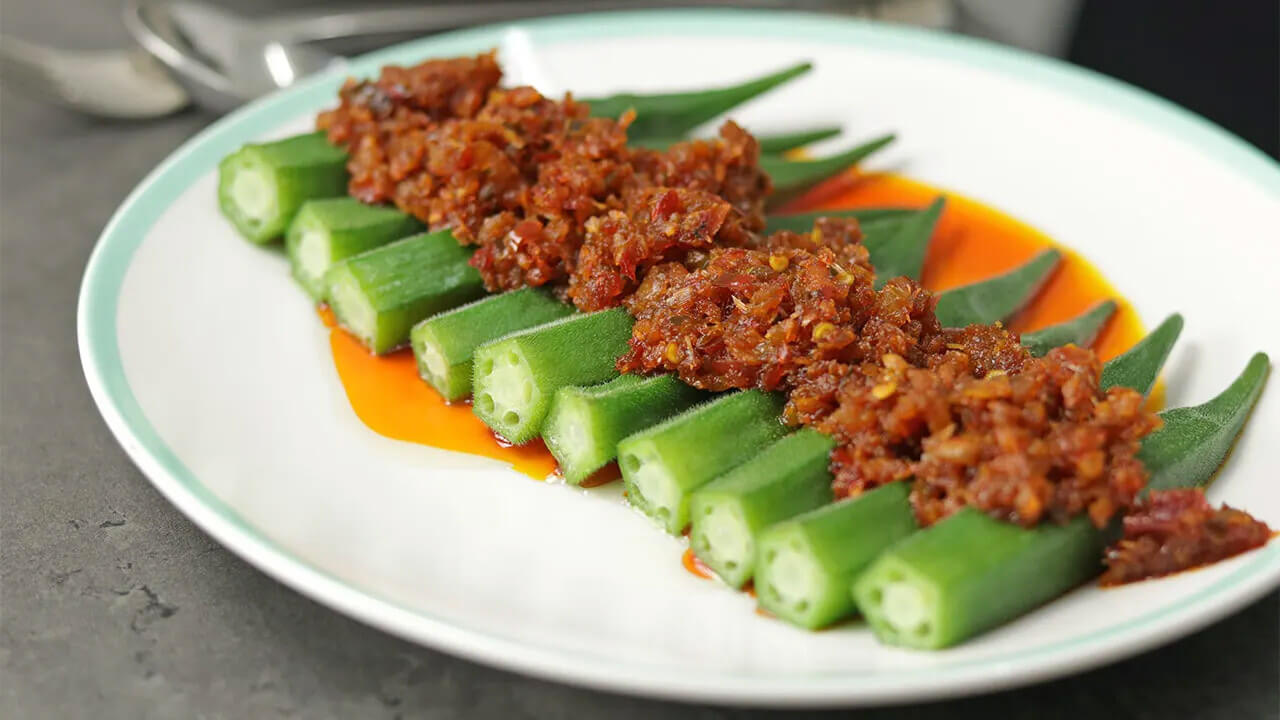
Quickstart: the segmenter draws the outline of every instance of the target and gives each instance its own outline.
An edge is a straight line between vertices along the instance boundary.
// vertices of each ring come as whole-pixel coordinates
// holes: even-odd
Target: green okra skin
[[[285,245],[294,278],[313,299],[319,302],[327,300],[327,288],[324,281],[325,273],[334,263],[424,230],[422,224],[411,216],[389,207],[368,205],[350,196],[309,200],[301,206],[286,232]]]
[[[835,137],[841,133],[842,128],[838,126],[831,126],[786,133],[763,135],[757,137],[762,153],[771,154],[779,154],[806,146],[810,144]]]
[[[804,131],[756,136],[761,152],[765,154],[778,154],[839,135],[841,131],[841,127],[827,127]],[[634,146],[657,150],[664,150],[678,143],[687,141],[691,138],[679,137],[652,136],[637,138],[630,142]]]
[[[973,508],[965,508],[929,528],[910,535],[888,548],[853,582],[852,597],[881,643],[924,649],[945,648],[1016,617],[1056,597],[1096,575],[1101,567],[1100,558],[1111,534],[1096,529],[1087,516],[1079,516],[1063,526],[1046,523],[1031,530],[995,519]]]
[[[1107,322],[1114,314],[1119,306],[1112,300],[1106,300],[1096,304],[1075,318],[1032,332],[1021,334],[1021,342],[1033,356],[1039,357],[1048,353],[1051,349],[1069,344],[1085,347],[1091,345]]]
[[[871,264],[876,273],[875,288],[880,289],[888,279],[903,276],[918,281],[922,273],[928,247],[939,219],[945,207],[945,198],[940,196],[922,211],[891,223],[883,221],[869,223],[864,230],[863,244],[867,247]]]
[[[346,195],[348,176],[346,169],[347,152],[329,144],[323,132],[312,132],[272,142],[249,144],[225,157],[219,164],[218,200],[221,212],[244,237],[255,243],[265,243],[275,239],[284,232],[303,203],[311,199],[335,197]]]
[[[642,376],[626,374],[599,385],[584,387],[564,387],[557,391],[542,432],[545,443],[557,462],[567,484],[576,485],[616,458],[618,443],[624,438],[674,415],[707,398],[708,394],[685,384],[673,375]]]
[[[731,393],[692,408],[655,426],[626,437],[618,445],[619,464],[630,503],[672,534],[680,534],[689,523],[689,499],[694,491],[748,459],[766,445],[786,434],[787,430],[779,417],[785,400],[780,394],[746,390]]]
[[[945,291],[938,296],[935,313],[943,327],[963,327],[973,324],[990,324],[1007,320],[1031,301],[1047,281],[1059,263],[1061,253],[1054,248],[1040,253],[1024,264],[1005,273],[983,281]]]
[[[1182,316],[1176,313],[1170,316],[1128,351],[1110,360],[1104,367],[1100,380],[1100,386],[1104,390],[1114,387],[1129,387],[1145,395],[1149,393],[1182,330],[1184,323]]]
[[[690,498],[690,545],[696,555],[732,587],[742,587],[754,575],[757,537],[768,526],[829,503],[832,499],[829,453],[835,446],[834,439],[811,428],[803,428],[776,441],[740,465],[695,491]]]
[[[884,550],[918,530],[909,501],[910,481],[899,481],[882,486],[860,496],[827,505],[771,526],[760,535],[756,556],[755,587],[759,606],[784,620],[807,630],[823,627],[854,613],[855,607],[849,589],[855,577]]]
[[[383,354],[406,344],[413,325],[425,318],[481,296],[485,292],[480,276],[469,264],[471,249],[460,246],[448,230],[412,236],[346,259],[333,265],[325,275],[329,303],[340,324],[354,335],[374,353]]]
[[[1084,514],[1061,526],[1048,523],[1029,529],[994,519],[968,507],[887,549],[853,584],[852,595],[878,638],[885,643],[928,649],[945,648],[1019,616],[1099,574],[1102,549],[1119,534],[1120,519],[1099,530]],[[1150,474],[1149,488],[1196,487],[1209,483],[1230,450],[1260,394],[1270,365],[1266,355],[1258,352],[1229,388],[1205,404],[1163,412],[1164,426],[1144,440],[1140,455]]]
[[[1162,427],[1144,439],[1138,456],[1151,473],[1147,489],[1162,489],[1206,486],[1226,458],[1261,393],[1270,370],[1269,357],[1260,351],[1250,359],[1244,371],[1223,393],[1201,405],[1168,410],[1161,413]]]
[[[698,126],[753,98],[808,72],[812,67],[811,63],[803,62],[733,86],[676,93],[648,94],[624,93],[582,101],[589,105],[591,116],[617,118],[630,109],[637,114],[628,131],[632,139],[653,137],[680,138]]]
[[[848,150],[826,157],[810,160],[790,160],[775,156],[761,156],[760,167],[769,174],[774,186],[774,202],[787,199],[821,181],[847,170],[868,156],[893,142],[896,136],[892,134],[886,134]]]
[[[594,313],[572,315],[545,324],[512,333],[479,346],[474,353],[473,412],[494,431],[514,444],[526,443],[539,435],[557,391],[568,386],[596,384],[617,377],[616,359],[627,350],[633,320],[623,308],[614,308]]]
[[[837,218],[855,218],[865,226],[872,224],[885,224],[885,229],[896,228],[898,223],[917,214],[921,211],[913,208],[886,207],[882,208],[865,208],[817,211],[788,214],[771,214],[766,217],[766,234],[785,230],[800,233],[810,232],[817,220],[824,217]]]
[[[534,288],[524,288],[487,297],[427,318],[412,327],[410,334],[410,344],[414,353],[420,376],[448,401],[457,401],[471,394],[473,356],[477,347],[515,331],[523,330],[571,315],[574,311],[572,307],[553,298],[550,294]]]

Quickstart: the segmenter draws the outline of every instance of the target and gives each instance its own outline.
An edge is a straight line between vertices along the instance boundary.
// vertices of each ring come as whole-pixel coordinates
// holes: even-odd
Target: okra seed
[[[870,592],[870,598],[872,602],[877,605],[881,604],[883,601],[883,591],[878,587],[874,587]]]
[[[482,412],[489,413],[493,411],[494,407],[494,402],[492,396],[487,393],[482,393],[475,398],[475,403]]]
[[[512,426],[519,424],[520,420],[520,417],[518,413],[514,411],[506,411],[503,416],[503,423]]]
[[[773,583],[767,586],[767,591],[770,596],[774,601],[779,602],[781,601],[781,594]]]
[[[801,600],[795,607],[796,611],[801,613],[806,612],[809,608],[809,602],[806,600]]]
[[[507,353],[507,361],[510,365],[515,366],[519,365],[520,359],[518,355],[514,351]]]
[[[727,561],[726,564],[726,568],[732,571],[737,569],[738,565],[737,561]]]
[[[925,622],[918,625],[914,630],[915,634],[922,637],[928,636],[932,628],[928,622]]]
[[[640,464],[639,460],[632,454],[626,454],[622,456],[620,461],[623,471],[629,474],[635,473],[639,470]]]
[[[486,376],[491,374],[493,370],[493,363],[491,359],[486,358],[481,361],[479,369],[479,376]]]
[[[771,550],[766,553],[765,562],[772,564],[776,560],[777,554],[775,550]]]

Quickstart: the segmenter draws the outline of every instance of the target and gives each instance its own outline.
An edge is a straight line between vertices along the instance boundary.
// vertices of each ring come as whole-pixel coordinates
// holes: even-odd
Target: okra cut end
[[[854,582],[852,592],[855,603],[880,641],[888,644],[920,649],[937,649],[948,645],[943,619],[938,612],[939,605],[938,595],[931,583],[918,574],[907,564],[892,555],[884,555]]]
[[[219,166],[219,183],[218,194],[220,207],[223,213],[243,236],[256,243],[265,243],[279,236],[284,230],[289,219],[282,211],[278,194],[279,186],[274,169],[254,146],[247,146],[223,159]]]
[[[329,198],[313,198],[302,203],[286,231],[285,246],[293,276],[309,295],[318,302],[327,300],[327,288],[323,277],[330,267],[340,261],[383,246],[421,230],[421,224],[411,216],[389,207],[364,204],[355,198],[344,196]]]
[[[666,464],[662,455],[654,444],[646,440],[627,441],[619,447],[619,464],[624,480],[628,501],[669,533],[675,535],[680,534],[688,523],[688,496],[680,484],[675,473]]]
[[[724,582],[734,588],[740,588],[753,577],[755,554],[755,540],[744,511],[740,497],[702,492],[694,494],[690,504],[692,523],[690,538],[691,547],[697,556],[720,576]]]
[[[556,460],[566,483],[576,486],[609,461],[611,457],[603,457],[596,443],[592,441],[592,429],[593,421],[590,404],[572,392],[573,388],[561,388],[546,420],[543,436],[548,449]]]
[[[414,326],[410,334],[410,342],[420,377],[450,402],[460,400],[471,393],[472,385],[471,363],[469,359],[465,362],[449,363],[442,344],[429,320],[425,320]]]
[[[755,571],[755,588],[759,606],[783,620],[799,627],[812,630],[829,624],[842,616],[848,608],[847,587],[835,587],[831,581],[831,575],[820,562],[803,527],[794,523],[782,523],[771,528],[760,538]]]
[[[505,341],[499,340],[478,348],[474,357],[473,412],[492,429],[513,444],[523,444],[537,436],[542,426],[549,402],[535,380],[535,375],[519,343],[514,340]]]
[[[381,354],[395,348],[389,344],[380,328],[380,316],[354,274],[346,264],[340,264],[330,269],[325,278],[330,306],[342,325],[368,348],[375,353]]]
[[[325,274],[335,261],[332,251],[329,230],[304,206],[289,227],[286,239],[286,250],[289,257],[294,278],[313,300],[322,301],[327,297],[327,286],[325,282]]]

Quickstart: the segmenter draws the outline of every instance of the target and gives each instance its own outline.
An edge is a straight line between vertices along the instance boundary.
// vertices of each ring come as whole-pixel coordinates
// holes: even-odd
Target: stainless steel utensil
[[[7,36],[0,39],[0,75],[4,80],[48,102],[79,112],[96,116],[120,119],[142,119],[170,114],[188,105],[188,96],[153,57],[141,48],[93,52],[61,50]]]
[[[0,59],[6,80],[24,86],[49,101],[87,114],[119,118],[146,118],[170,114],[189,102],[222,113],[313,73],[343,64],[339,52],[357,52],[409,37],[465,26],[579,12],[684,7],[782,7],[867,16],[934,27],[946,27],[953,20],[952,0],[702,0],[603,0],[586,4],[575,0],[547,0],[432,3],[409,7],[296,12],[251,19],[199,1],[129,0],[123,17],[127,28],[143,49],[96,52],[61,51],[10,38],[0,41]]]
[[[312,11],[249,19],[196,1],[162,2],[154,0],[132,0],[126,11],[126,24],[138,42],[165,64],[198,104],[224,112],[255,97],[287,85],[305,75],[334,66],[341,59],[315,45],[322,42],[378,37],[418,35],[471,25],[569,13],[681,7],[751,7],[803,9],[872,16],[941,27],[951,22],[950,0],[850,0],[792,0],[783,4],[776,0],[602,0],[586,4],[575,0],[550,0],[428,3],[411,7],[363,8],[346,11]]]

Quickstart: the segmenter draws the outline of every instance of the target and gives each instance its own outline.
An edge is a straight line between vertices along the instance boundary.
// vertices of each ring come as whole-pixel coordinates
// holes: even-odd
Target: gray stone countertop
[[[144,174],[212,118],[195,112],[148,123],[108,123],[81,118],[39,104],[6,89],[0,90],[0,669],[0,718],[475,717],[747,718],[774,715],[767,711],[688,706],[594,692],[510,674],[412,645],[334,613],[278,584],[213,542],[163,499],[128,460],[97,414],[84,383],[75,342],[75,302],[86,259],[109,215]],[[1280,716],[1280,593],[1272,593],[1246,610],[1173,644],[1089,673],[1024,689],[960,700],[861,712],[859,717],[950,718],[1259,718]],[[113,3],[32,2],[0,4],[5,30],[75,47],[106,47],[122,41]],[[75,22],[58,22],[73,11]]]

